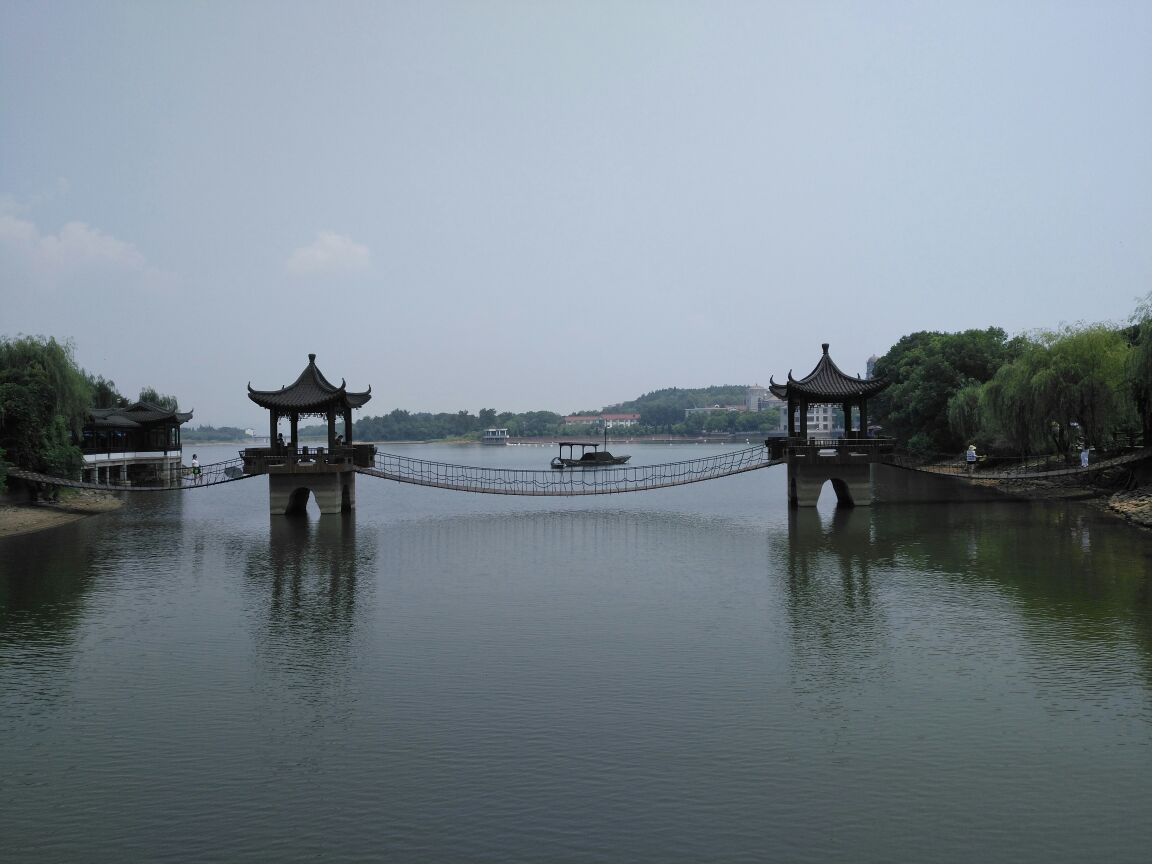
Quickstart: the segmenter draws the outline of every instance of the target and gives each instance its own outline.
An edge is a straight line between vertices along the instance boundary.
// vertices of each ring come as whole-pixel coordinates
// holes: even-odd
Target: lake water
[[[0,859],[5,861],[824,862],[1146,862],[1152,843],[1152,546],[1147,535],[1077,506],[1010,503],[881,506],[836,512],[828,489],[816,511],[788,512],[783,467],[674,489],[579,499],[526,499],[449,492],[360,477],[352,516],[270,517],[264,478],[176,494],[130,496],[121,510],[44,533],[0,540]],[[451,462],[545,468],[552,449],[389,445],[381,449]],[[612,445],[641,464],[692,458],[721,448]],[[202,464],[234,456],[235,447],[201,447]]]

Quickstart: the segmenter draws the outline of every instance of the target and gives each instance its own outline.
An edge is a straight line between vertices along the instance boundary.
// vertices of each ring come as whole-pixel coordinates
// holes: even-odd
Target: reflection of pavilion
[[[870,607],[872,600],[869,579],[870,560],[873,553],[871,541],[872,520],[870,512],[836,508],[828,522],[817,511],[809,509],[790,511],[788,526],[788,543],[785,551],[791,598],[796,599],[813,590],[823,592],[838,579],[840,583],[838,603],[849,610]]]
[[[346,514],[340,518],[311,519],[271,519],[269,542],[250,554],[245,569],[247,580],[256,594],[257,606],[267,612],[260,641],[305,651],[309,668],[319,663],[341,665],[354,623],[359,577],[361,570],[370,577],[375,566],[373,549],[364,550],[358,547],[354,515]]]
[[[876,553],[872,536],[873,510],[837,508],[829,518],[810,508],[790,510],[787,540],[779,545],[777,556],[786,575],[787,607],[798,673],[817,679],[812,686],[839,685],[865,674],[886,639],[887,628],[875,597],[870,571]]]

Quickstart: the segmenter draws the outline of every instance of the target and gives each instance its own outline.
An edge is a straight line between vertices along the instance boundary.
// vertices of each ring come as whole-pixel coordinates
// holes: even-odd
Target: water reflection
[[[797,692],[816,696],[827,710],[827,700],[841,698],[842,688],[850,682],[882,675],[887,659],[888,624],[882,604],[878,604],[871,571],[876,562],[871,508],[837,508],[830,517],[814,509],[803,508],[790,511],[786,538],[774,553],[786,576],[787,615],[792,635]]]
[[[62,644],[70,640],[75,627],[82,620],[86,599],[94,586],[93,555],[88,542],[90,525],[75,522],[52,530],[16,536],[0,541],[0,645],[31,642]]]
[[[1034,502],[1015,502],[983,505],[877,508],[877,532],[894,539],[896,560],[902,567],[939,573],[969,592],[990,590],[1010,601],[1021,618],[1031,649],[1051,663],[1055,652],[1074,667],[1105,666],[1110,660],[1127,668],[1131,660],[1121,656],[1135,648],[1139,651],[1146,679],[1152,682],[1152,565],[1146,535],[1081,505],[1066,506]]]
[[[314,672],[322,676],[347,664],[350,640],[356,620],[361,580],[370,585],[375,568],[375,543],[370,539],[358,538],[354,512],[314,520],[277,516],[270,518],[267,544],[249,551],[244,572],[251,596],[251,607],[257,616],[256,643],[276,666],[297,672]]]
[[[915,613],[925,637],[951,629],[961,637],[948,649],[970,654],[995,641],[979,611],[999,602],[1013,615],[1000,620],[998,638],[1024,637],[1018,648],[1029,662],[1043,668],[1062,669],[1064,689],[1077,673],[1104,692],[1112,670],[1128,669],[1138,656],[1146,680],[1152,682],[1152,566],[1146,536],[1085,507],[1023,502],[987,502],[975,504],[884,505],[869,509],[837,510],[830,516],[809,509],[790,513],[786,545],[775,552],[787,575],[789,617],[800,662],[819,660],[819,676],[852,677],[852,658],[869,657],[878,662],[890,637],[887,618]],[[905,633],[909,621],[895,628]]]

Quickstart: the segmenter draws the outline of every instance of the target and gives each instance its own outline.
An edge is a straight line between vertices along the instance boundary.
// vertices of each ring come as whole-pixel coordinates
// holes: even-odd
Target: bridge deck
[[[1017,463],[1017,468],[989,469],[987,460],[977,463],[975,470],[969,471],[966,463],[961,461],[951,464],[917,464],[909,460],[897,458],[891,464],[903,469],[972,481],[990,481],[1009,483],[1014,481],[1068,478],[1089,475],[1096,472],[1129,465],[1152,458],[1152,448],[1143,448],[1122,455],[1095,461],[1086,468],[1078,466],[1041,470],[1035,470],[1019,460],[1002,460],[1002,464]]]
[[[565,497],[583,495],[614,494],[658,489],[715,479],[780,464],[782,460],[772,458],[766,448],[758,446],[715,456],[679,462],[645,466],[524,470],[462,466],[381,453],[376,455],[373,468],[357,468],[358,473],[406,483],[445,489],[490,494]]]
[[[757,446],[712,456],[658,465],[572,469],[524,470],[468,466],[417,459],[377,452],[370,466],[356,466],[357,473],[398,482],[450,490],[490,494],[560,497],[625,493],[672,487],[710,480],[787,463],[788,453]],[[1077,467],[1030,471],[1026,464],[1013,470],[988,470],[986,462],[971,474],[963,462],[947,465],[923,465],[889,454],[871,454],[870,459],[904,469],[970,481],[990,481],[999,483],[1080,476],[1152,459],[1152,447],[1096,462],[1086,468]],[[176,484],[91,483],[13,468],[7,470],[10,476],[47,485],[120,492],[171,492],[205,488],[258,476],[244,471],[244,461],[240,458],[202,466],[198,477],[186,472]]]
[[[245,479],[252,475],[244,474],[242,460],[238,458],[202,466],[200,475],[194,476],[187,467],[177,483],[158,482],[153,484],[120,482],[92,483],[14,468],[8,470],[8,475],[27,481],[62,487],[119,492],[170,492],[204,488]]]

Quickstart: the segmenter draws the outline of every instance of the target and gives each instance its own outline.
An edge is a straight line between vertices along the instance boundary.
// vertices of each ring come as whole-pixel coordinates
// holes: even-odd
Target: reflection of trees
[[[34,643],[58,644],[70,639],[72,631],[82,617],[86,599],[93,581],[92,519],[44,531],[7,538],[0,543],[0,646]]]
[[[1108,688],[1116,670],[1130,668],[1134,655],[1143,660],[1145,679],[1152,681],[1152,566],[1145,534],[1083,507],[1044,503],[988,502],[842,509],[830,517],[810,509],[791,512],[787,545],[775,553],[787,575],[788,607],[799,674],[837,684],[876,674],[868,668],[883,659],[891,616],[913,615],[928,625],[931,615],[945,616],[964,632],[974,632],[986,614],[1015,614],[1023,655],[1065,686],[1052,688],[1049,697],[1061,700],[1061,690]],[[990,612],[989,595],[1010,605],[1000,613]]]
[[[837,508],[829,518],[814,509],[802,508],[790,510],[786,546],[776,552],[787,576],[787,609],[792,632],[799,692],[806,692],[809,687],[825,699],[851,681],[875,677],[875,667],[886,662],[884,648],[888,631],[881,608],[876,604],[870,571],[877,553],[872,541],[872,508]]]
[[[992,504],[911,508],[877,508],[877,533],[899,538],[898,563],[961,578],[966,587],[990,587],[1010,598],[1024,620],[1033,647],[1044,652],[1062,654],[1065,661],[1079,663],[1112,655],[1125,644],[1136,648],[1144,658],[1148,677],[1152,680],[1152,567],[1145,535],[1116,520],[1102,516],[1085,507],[1035,502],[1013,502]]]
[[[117,514],[108,514],[42,531],[0,540],[0,667],[4,672],[5,687],[0,689],[0,715],[18,704],[21,715],[30,705],[53,704],[68,697],[68,676],[57,674],[75,662],[92,591],[98,591],[102,573],[107,575],[110,561],[119,557],[123,541],[117,530],[107,530]]]
[[[357,543],[355,513],[327,516],[315,521],[275,516],[270,519],[269,543],[250,553],[244,570],[261,616],[257,640],[260,647],[267,650],[286,671],[327,671],[347,664],[349,639],[355,618],[359,573],[374,573],[374,544]]]

